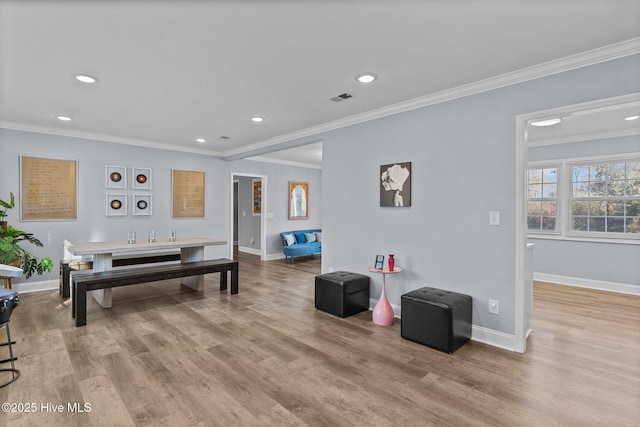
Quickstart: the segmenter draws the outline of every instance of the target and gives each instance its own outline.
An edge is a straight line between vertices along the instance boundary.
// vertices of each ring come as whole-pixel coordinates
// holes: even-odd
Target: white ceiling
[[[289,148],[294,137],[342,121],[365,119],[369,112],[563,58],[638,38],[640,34],[640,0],[360,0],[151,1],[0,0],[0,126],[216,155],[231,159],[258,155],[265,160],[273,151]],[[354,77],[361,72],[375,72],[380,78],[369,86],[358,83]],[[81,84],[72,77],[77,74],[89,74],[99,79],[95,85]],[[345,92],[354,96],[337,104],[328,99]],[[258,125],[248,120],[254,114],[267,119]],[[58,122],[56,115],[70,115],[72,122]],[[195,143],[197,136],[209,140],[204,144]],[[293,157],[289,161],[314,162]]]

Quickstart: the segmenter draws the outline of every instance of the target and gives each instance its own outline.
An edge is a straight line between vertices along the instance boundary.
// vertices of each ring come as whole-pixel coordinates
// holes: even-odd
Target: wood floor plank
[[[635,426],[640,418],[640,297],[535,282],[532,330],[525,355],[470,341],[451,356],[401,338],[399,321],[389,328],[373,324],[370,310],[344,319],[314,309],[314,278],[320,271],[320,257],[297,259],[293,266],[281,260],[262,262],[254,255],[239,254],[241,293],[232,296],[219,290],[219,275],[206,275],[204,295],[181,286],[178,279],[115,289],[112,309],[104,310],[89,298],[87,327],[75,328],[66,304],[52,291],[24,294],[10,320],[21,377],[14,383],[0,390],[1,402],[72,403],[91,403],[91,413],[0,412],[0,425],[7,426],[352,426],[502,426],[525,425]]]

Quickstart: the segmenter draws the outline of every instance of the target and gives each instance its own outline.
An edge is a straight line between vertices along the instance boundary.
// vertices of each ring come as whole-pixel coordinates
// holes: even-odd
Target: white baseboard
[[[13,284],[12,289],[20,293],[25,293],[41,291],[46,290],[55,290],[59,289],[59,280],[46,280],[48,281],[29,282],[23,283]]]
[[[241,246],[238,246],[238,251],[241,252],[247,253],[260,256],[261,254],[261,250],[259,249]]]
[[[533,279],[536,281],[548,282],[557,284],[607,291],[635,295],[640,295],[640,286],[638,285],[620,283],[595,280],[575,277],[557,275],[553,274],[541,273],[533,272]]]
[[[285,255],[281,253],[278,253],[274,254],[270,254],[266,255],[265,261],[270,261],[274,260],[283,259],[285,258]]]
[[[472,325],[472,333],[471,340],[479,342],[511,351],[515,351],[515,335],[509,334],[499,331],[474,325]]]
[[[511,351],[515,351],[515,337],[514,335],[474,325],[472,325],[472,331],[471,340]],[[391,304],[394,311],[394,317],[401,320],[401,307],[393,304]],[[369,310],[372,312],[378,301],[374,299],[370,299],[369,304]]]

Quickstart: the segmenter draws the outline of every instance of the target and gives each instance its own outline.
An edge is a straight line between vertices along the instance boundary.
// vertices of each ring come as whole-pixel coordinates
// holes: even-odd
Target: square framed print
[[[126,172],[127,168],[124,166],[119,166],[105,165],[105,176],[106,188],[126,188]]]
[[[152,178],[151,174],[152,172],[150,168],[132,167],[132,187],[135,189],[141,189],[148,190],[152,188]]]
[[[152,196],[149,194],[133,194],[133,215],[152,215]]]
[[[411,162],[399,163],[380,165],[380,207],[411,207],[411,184],[412,166]]]
[[[172,196],[173,218],[190,218],[205,217],[205,171],[196,171],[172,169]]]
[[[106,216],[127,216],[127,194],[110,194],[110,193],[106,195]]]
[[[78,209],[78,160],[58,159],[35,157],[20,155],[20,216],[22,221],[61,220],[76,220]]]

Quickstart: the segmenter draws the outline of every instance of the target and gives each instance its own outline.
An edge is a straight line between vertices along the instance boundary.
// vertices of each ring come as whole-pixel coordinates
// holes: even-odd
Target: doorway
[[[234,259],[234,247],[237,245],[239,251],[259,255],[262,261],[266,260],[266,238],[267,224],[266,220],[267,204],[267,176],[247,173],[231,172],[230,233],[229,241],[235,242],[230,247],[229,259]]]

